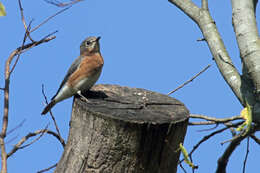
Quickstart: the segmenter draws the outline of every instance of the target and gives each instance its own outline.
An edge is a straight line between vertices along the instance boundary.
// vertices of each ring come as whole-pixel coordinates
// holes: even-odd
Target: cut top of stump
[[[179,101],[169,96],[139,88],[122,87],[117,85],[99,85],[95,85],[91,90],[82,94],[90,101],[86,102],[78,98],[75,99],[76,104],[82,108],[79,109],[94,112],[98,116],[102,116],[102,118],[105,118],[123,121],[133,123],[149,123],[153,124],[176,123],[181,122],[187,120],[189,116],[189,112],[187,108]]]

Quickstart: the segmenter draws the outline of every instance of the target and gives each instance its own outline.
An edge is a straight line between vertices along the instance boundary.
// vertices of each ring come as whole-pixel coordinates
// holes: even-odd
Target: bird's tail
[[[54,100],[52,100],[44,109],[41,114],[44,115],[49,112],[52,107],[56,104],[56,101]]]

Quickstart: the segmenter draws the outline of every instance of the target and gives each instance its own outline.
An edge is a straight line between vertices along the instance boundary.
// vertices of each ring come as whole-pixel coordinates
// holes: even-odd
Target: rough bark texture
[[[236,36],[237,41],[240,52],[240,56],[242,61],[243,69],[243,79],[242,84],[246,83],[248,85],[242,85],[243,89],[243,94],[247,101],[253,108],[253,122],[260,122],[260,74],[260,41],[257,26],[255,14],[255,10],[257,1],[249,0],[232,0],[232,22]]]
[[[186,131],[189,113],[183,104],[176,100],[168,96],[142,89],[123,87],[112,85],[97,85],[89,92],[85,94],[90,102],[85,102],[78,98],[74,99],[72,114],[70,125],[70,131],[68,141],[61,159],[58,164],[55,173],[102,173],[167,173],[172,173],[176,172],[180,152],[177,150],[179,143],[183,142]]]

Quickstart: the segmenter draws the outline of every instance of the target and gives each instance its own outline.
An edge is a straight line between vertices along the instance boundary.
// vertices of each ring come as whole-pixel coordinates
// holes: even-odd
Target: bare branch
[[[208,69],[211,65],[210,63],[209,65],[208,65],[202,70],[190,79],[189,80],[185,82],[181,85],[172,91],[167,94],[168,95],[169,95],[180,89],[186,85],[191,82],[200,75]]]
[[[7,130],[7,135],[12,133],[14,131],[21,127],[22,127],[26,120],[25,118],[24,120],[15,127],[12,129],[8,131]]]
[[[16,56],[25,51],[30,49],[43,43],[45,43],[56,38],[55,36],[51,36],[53,37],[43,38],[42,40],[32,43],[28,44],[18,48],[11,53],[9,57],[6,61],[5,66],[5,79],[4,98],[4,113],[2,123],[2,129],[0,134],[0,138],[1,158],[1,165],[2,165],[1,169],[1,173],[7,172],[7,156],[6,152],[4,138],[5,140],[8,125],[9,105],[9,93],[10,77],[11,73],[13,70],[15,66],[14,65],[12,69],[10,72],[10,67],[11,63],[15,56]]]
[[[196,149],[203,143],[215,135],[220,133],[230,128],[231,127],[235,127],[243,123],[244,122],[237,122],[239,123],[231,124],[227,124],[226,127],[223,128],[215,131],[211,133],[210,134],[203,137],[193,148],[189,154],[190,157]],[[184,160],[184,159],[180,161],[181,162],[185,161]]]
[[[243,140],[251,134],[255,132],[257,129],[256,127],[252,127],[250,131],[246,134],[245,134],[242,132],[234,138],[232,140],[228,147],[226,149],[222,156],[218,159],[218,164],[217,168],[216,173],[224,173],[226,172],[226,168],[229,158],[233,152],[240,143]]]
[[[63,3],[57,0],[43,0],[46,2],[50,4],[54,5],[58,7],[61,7],[70,6],[77,3],[81,1],[84,1],[82,0],[72,0],[69,2]]]
[[[50,110],[50,114],[55,126],[57,132],[60,138],[61,138],[61,135],[57,124],[54,116],[53,115],[53,114]],[[45,94],[44,90],[44,86],[42,83],[42,93],[44,97],[46,105],[48,105],[48,100]]]
[[[256,137],[256,136],[252,134],[252,135],[249,136],[256,142],[256,143],[260,145],[260,139]]]
[[[21,47],[23,47],[25,43],[27,38],[29,35],[29,31],[31,27],[31,21],[28,27],[26,27],[26,31],[25,32],[23,41]],[[10,74],[13,72],[19,60],[22,53],[20,50],[19,52],[16,59],[14,64],[10,71]]]
[[[206,11],[210,10],[208,8],[208,0],[202,0],[202,9],[204,10],[208,10]]]
[[[234,116],[227,118],[218,118],[220,119],[213,117],[211,117],[199,114],[190,114],[190,117],[193,118],[203,119],[211,122],[220,123],[225,123],[231,121],[243,119],[240,115],[236,116]]]
[[[179,165],[183,171],[184,173],[188,173],[187,172],[183,166],[182,167],[182,163],[179,163]]]
[[[256,89],[256,94],[260,94],[260,67],[259,69],[260,63],[259,64],[260,53],[259,36],[254,9],[254,4],[253,0],[250,1],[246,0],[239,0],[241,1],[232,0],[232,20],[235,33],[236,33],[236,37],[242,61],[244,68],[249,70],[251,71],[243,71],[243,75],[248,75],[251,81],[252,80],[253,81],[255,89]]]
[[[25,145],[19,147],[18,149],[23,149],[31,145],[37,141],[44,135],[45,131],[42,131],[44,132],[40,133],[40,135],[29,143]],[[47,129],[48,125],[47,125],[44,130],[48,130]]]
[[[50,170],[56,167],[57,165],[57,163],[45,169],[39,171],[36,173],[42,173]]]
[[[206,39],[205,38],[202,38],[195,40],[199,42],[200,41],[206,41]]]
[[[10,139],[7,140],[9,141],[5,141],[5,144],[9,144],[10,143],[16,139],[17,139],[19,135],[17,135],[15,136]]]
[[[61,10],[49,17],[41,23],[32,29],[30,30],[30,34],[31,33],[38,29],[43,25],[56,16],[62,13],[70,8],[72,6],[70,6],[66,8]]]
[[[23,24],[26,32],[26,38],[28,36],[31,41],[33,42],[35,41],[31,38],[29,30],[26,24],[26,22],[24,16],[23,10],[21,2],[21,0],[18,0],[20,10],[21,18]],[[31,20],[30,24],[32,22]]]
[[[235,68],[222,40],[215,23],[212,18],[208,10],[198,8],[198,7],[189,0],[168,0],[172,3],[179,8],[185,13],[196,23],[197,23],[203,34],[203,36],[207,42],[208,45],[216,63],[223,77],[234,93],[242,105],[244,105],[244,98],[241,89],[241,77],[237,69]],[[202,6],[206,8],[207,6],[207,2],[206,0],[202,0]],[[221,55],[222,59],[218,58],[221,57],[218,55]],[[249,93],[250,97],[252,94]]]
[[[55,137],[62,145],[64,147],[65,147],[65,143],[63,139],[61,139],[55,132],[45,129],[41,129],[43,130],[38,130],[32,133],[30,133],[28,134],[19,141],[7,155],[7,158],[14,154],[17,150],[22,149],[30,145],[38,140],[42,135],[46,133],[51,135]],[[26,145],[22,146],[22,144],[32,137],[37,136],[35,135],[39,135],[40,133],[40,137],[37,138],[37,139]]]
[[[249,139],[251,138],[247,137],[247,148],[245,157],[243,165],[243,173],[245,173],[246,164],[249,152]]]
[[[187,124],[192,126],[195,125],[213,125],[214,124],[215,126],[216,122],[212,121],[202,121],[200,122],[190,122]]]

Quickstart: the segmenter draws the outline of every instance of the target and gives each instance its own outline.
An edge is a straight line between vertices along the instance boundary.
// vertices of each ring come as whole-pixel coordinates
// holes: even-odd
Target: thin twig
[[[245,158],[243,164],[243,173],[245,173],[246,166],[247,158],[248,160],[249,148],[249,139],[251,138],[247,137],[247,148]]]
[[[77,3],[81,1],[84,1],[82,0],[72,0],[69,2],[63,3],[57,0],[43,0],[46,2],[50,4],[54,5],[58,7],[61,7],[70,6]]]
[[[193,147],[193,148],[189,154],[189,156],[193,154],[193,153],[199,146],[210,138],[217,134],[218,134],[230,128],[231,127],[235,127],[243,123],[244,122],[239,122],[234,124],[233,124],[223,128],[215,131],[211,133],[210,134],[205,136],[194,146]],[[183,162],[185,160],[183,159],[179,162]]]
[[[57,163],[49,167],[39,171],[36,173],[42,173],[50,170],[56,167],[57,165]]]
[[[15,56],[19,54],[19,53],[39,45],[43,43],[45,43],[56,38],[57,37],[53,36],[40,40],[40,41],[24,45],[23,47],[20,47],[13,51],[10,55],[6,61],[5,66],[5,79],[4,98],[4,113],[2,123],[2,129],[0,135],[0,139],[1,157],[1,166],[2,164],[1,171],[2,173],[7,172],[7,156],[4,139],[5,139],[8,126],[9,107],[9,93],[10,81],[10,77],[11,73],[10,68],[11,63]]]
[[[26,24],[26,22],[24,16],[22,5],[21,0],[18,0],[19,7],[20,9],[21,19],[25,29],[26,35],[27,36],[28,36],[31,41],[33,42],[35,41],[31,38],[29,29],[28,28]],[[31,20],[30,24],[32,22]]]
[[[22,147],[21,145],[25,142],[30,138],[35,136],[39,134],[41,134],[41,135],[46,132],[47,129],[43,129],[45,130],[39,130],[32,133],[27,134],[27,135],[20,140],[16,145],[15,144],[13,148],[7,155],[7,157],[9,157],[17,151],[17,150],[22,149],[32,144],[32,143],[28,145],[26,145]],[[36,137],[37,141],[39,138],[37,139]]]
[[[25,118],[24,120],[15,127],[12,129],[8,131],[7,130],[7,135],[12,133],[14,131],[21,127],[22,127],[26,120]]]
[[[237,120],[243,119],[240,115],[234,116],[227,118],[219,118],[211,117],[199,114],[190,114],[190,117],[193,118],[203,119],[208,121],[212,122],[212,121],[216,123],[224,123],[232,121]]]
[[[184,87],[186,85],[191,82],[200,75],[208,69],[211,65],[210,63],[209,65],[208,65],[202,70],[190,79],[189,80],[185,82],[181,85],[167,94],[168,95],[169,95]]]
[[[5,88],[0,88],[0,90],[3,90],[4,92]]]
[[[208,0],[202,0],[202,5],[201,6],[203,10],[208,10],[206,11],[210,10],[208,8]]]
[[[46,23],[51,19],[60,14],[69,9],[71,6],[70,6],[66,8],[61,10],[49,17],[41,23],[32,29],[31,29],[30,33],[34,32],[36,30]]]
[[[31,21],[28,27],[26,27],[26,31],[25,32],[23,41],[21,47],[24,47],[24,45],[28,36],[29,36],[28,31],[29,33],[28,29],[29,31],[31,27]],[[10,71],[10,74],[13,72],[19,60],[22,53],[22,51],[19,51],[16,59],[13,66],[12,67]]]
[[[8,144],[15,140],[17,137],[18,139],[19,134],[15,136],[10,139],[7,140],[9,141],[5,141],[5,144]]]
[[[25,145],[19,147],[19,149],[23,149],[31,145],[37,141],[44,135],[45,131],[46,129],[47,131],[48,125],[43,129],[45,130],[41,133],[40,134],[40,135],[29,143]]]
[[[206,39],[204,38],[200,38],[200,39],[195,40],[197,41],[206,41]]]
[[[237,137],[232,140],[229,145],[226,149],[222,156],[218,159],[218,163],[216,173],[221,173],[226,172],[226,168],[229,158],[233,152],[237,147],[239,145],[241,141],[248,137],[248,135],[252,134],[258,129],[254,126],[252,126],[252,128],[246,133],[248,134],[244,134],[242,131],[238,136],[237,134]]]
[[[200,122],[190,122],[187,124],[192,126],[197,125],[213,125],[214,124],[215,126],[216,122],[212,121],[202,121]]]
[[[256,137],[256,136],[252,134],[251,136],[250,134],[250,136],[254,141],[260,145],[260,139]]]
[[[218,124],[219,123],[215,124],[215,126],[211,128],[203,129],[197,131],[200,132],[211,131],[215,129],[220,125]]]
[[[64,140],[59,138],[58,134],[52,131],[45,129],[41,129],[43,130],[38,130],[32,133],[27,134],[27,135],[20,140],[16,145],[15,144],[13,148],[7,155],[7,157],[9,157],[17,151],[17,150],[22,149],[28,146],[28,144],[24,146],[21,145],[28,140],[30,138],[40,134],[41,135],[43,135],[45,133],[49,134],[53,136],[58,139],[58,141],[63,145],[61,146],[65,147],[65,143]],[[30,146],[32,143],[31,141]],[[39,139],[38,137],[37,140]],[[35,140],[34,141],[35,143]]]
[[[234,136],[230,139],[224,141],[219,144],[224,145],[225,143],[232,142],[232,141],[238,139],[236,138],[241,138],[239,137],[243,135],[242,134],[245,132],[243,130],[242,133],[238,134],[239,135]]]
[[[179,163],[179,165],[183,171],[184,173],[188,173],[187,172],[183,166],[182,167],[182,163]]]
[[[57,132],[60,138],[61,138],[61,135],[57,124],[54,116],[53,115],[53,114],[50,110],[50,114],[55,126]],[[48,106],[48,100],[45,93],[44,89],[44,85],[42,83],[42,93],[44,97],[46,105],[47,104]]]

